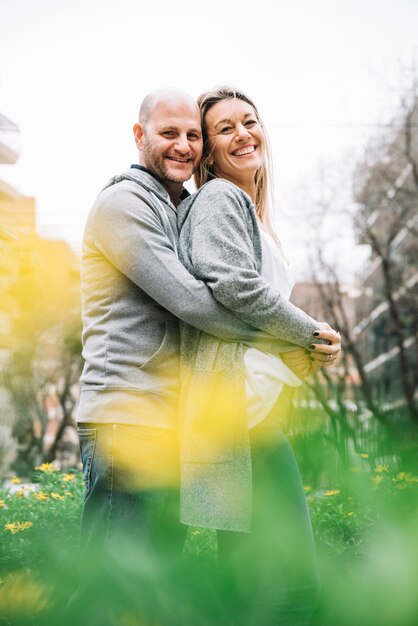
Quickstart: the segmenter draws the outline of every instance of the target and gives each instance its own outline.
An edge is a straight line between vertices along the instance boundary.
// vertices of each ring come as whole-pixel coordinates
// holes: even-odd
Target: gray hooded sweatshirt
[[[77,418],[79,423],[117,423],[170,428],[176,428],[179,387],[179,319],[223,341],[242,342],[267,349],[273,349],[271,328],[259,332],[247,322],[241,320],[216,300],[208,286],[190,274],[177,258],[178,240],[177,210],[163,186],[148,172],[133,167],[110,181],[97,198],[88,217],[83,243],[81,283],[82,293],[83,343],[84,368],[81,380],[83,384]],[[310,331],[316,327],[312,320],[312,327],[299,334],[299,346],[311,342]],[[282,352],[293,347],[288,341],[275,341],[275,348]]]

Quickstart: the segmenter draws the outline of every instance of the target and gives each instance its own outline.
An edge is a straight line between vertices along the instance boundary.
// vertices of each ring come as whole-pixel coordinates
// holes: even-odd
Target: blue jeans
[[[119,424],[83,424],[78,427],[84,479],[84,500],[81,524],[81,546],[86,549],[96,547],[100,549],[125,536],[138,545],[158,549],[182,552],[186,532],[186,528],[179,523],[178,496],[178,447],[175,433],[163,429]]]
[[[83,424],[78,427],[84,479],[84,499],[80,532],[81,553],[77,587],[66,606],[65,617],[80,626],[115,626],[121,623],[121,616],[127,611],[134,615],[139,614],[151,603],[151,613],[156,602],[146,599],[158,590],[158,584],[181,559],[187,528],[179,523],[179,505],[178,488],[179,466],[177,437],[174,432],[161,429],[118,424]]]
[[[230,584],[229,597],[235,598],[235,604],[232,608],[233,618],[239,625],[288,626],[308,626],[318,600],[319,584],[310,518],[303,486],[295,456],[286,437],[276,428],[265,429],[262,423],[250,431],[253,478],[253,513],[251,534],[218,531],[218,546],[220,563]]]

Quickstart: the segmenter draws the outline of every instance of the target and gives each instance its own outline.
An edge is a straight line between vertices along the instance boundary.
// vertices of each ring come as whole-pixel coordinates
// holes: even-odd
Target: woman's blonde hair
[[[205,121],[207,113],[213,105],[221,101],[227,99],[239,99],[249,104],[253,109],[258,122],[263,126],[259,113],[257,108],[253,101],[240,90],[227,86],[222,86],[209,91],[205,92],[198,97],[197,102],[200,109],[202,122],[203,144],[203,155],[198,169],[194,175],[196,187],[199,188],[208,181],[216,177],[211,166],[208,162],[210,158],[210,154],[207,130]],[[265,229],[276,239],[271,220],[271,201],[273,193],[273,185],[271,152],[267,135],[264,126],[263,131],[265,139],[265,152],[263,165],[255,172],[255,197],[254,201],[256,212]]]

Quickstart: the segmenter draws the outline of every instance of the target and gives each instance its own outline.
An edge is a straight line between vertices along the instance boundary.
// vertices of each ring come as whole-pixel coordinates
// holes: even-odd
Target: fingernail
[[[319,336],[320,332],[319,334],[319,331],[316,331],[314,332],[313,333],[314,336]]]

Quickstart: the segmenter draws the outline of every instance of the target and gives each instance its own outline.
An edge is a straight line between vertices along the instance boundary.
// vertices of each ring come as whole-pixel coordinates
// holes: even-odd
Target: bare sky
[[[110,176],[138,160],[131,131],[141,99],[152,89],[166,85],[180,86],[195,96],[218,83],[233,83],[248,92],[257,102],[269,132],[273,150],[280,211],[291,217],[301,188],[315,177],[322,161],[338,163],[347,151],[359,154],[367,139],[395,111],[405,79],[401,69],[418,61],[418,2],[414,0],[190,0],[71,0],[0,0],[0,112],[11,118],[21,129],[22,156],[16,166],[0,166],[0,177],[37,199],[39,233],[63,238],[78,246],[81,240],[83,224],[94,197]],[[298,262],[298,235],[289,219],[282,219],[283,237],[289,256]]]

